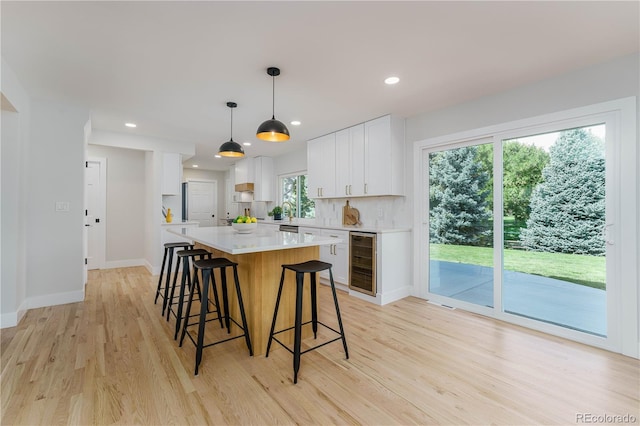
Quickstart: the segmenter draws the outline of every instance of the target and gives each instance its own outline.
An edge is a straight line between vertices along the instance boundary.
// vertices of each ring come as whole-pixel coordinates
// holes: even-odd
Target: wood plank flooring
[[[432,424],[577,424],[581,414],[635,416],[635,424],[639,424],[639,365],[637,360],[457,310],[445,309],[411,297],[380,308],[342,293],[339,297],[351,359],[346,360],[339,341],[303,355],[298,384],[292,385],[292,355],[275,344],[269,357],[249,357],[242,338],[205,349],[199,376],[193,376],[195,349],[187,339],[181,349],[173,339],[174,319],[168,322],[161,318],[161,306],[153,303],[156,278],[140,267],[90,272],[85,302],[31,310],[17,327],[1,330],[1,425],[188,424],[200,425],[351,424],[379,425]],[[335,326],[332,301],[328,287],[320,286],[320,320]]]

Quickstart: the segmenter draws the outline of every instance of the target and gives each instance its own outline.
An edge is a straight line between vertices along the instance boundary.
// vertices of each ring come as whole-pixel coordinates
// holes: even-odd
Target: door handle
[[[90,227],[92,225],[88,224],[83,225],[86,227]]]

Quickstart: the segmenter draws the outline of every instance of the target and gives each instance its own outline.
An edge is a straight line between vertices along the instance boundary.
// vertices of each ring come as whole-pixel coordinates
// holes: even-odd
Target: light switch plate
[[[69,212],[70,208],[70,202],[58,201],[55,204],[55,210],[58,212]]]

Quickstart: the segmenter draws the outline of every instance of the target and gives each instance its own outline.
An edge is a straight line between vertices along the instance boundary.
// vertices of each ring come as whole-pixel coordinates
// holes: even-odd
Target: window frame
[[[287,178],[296,177],[299,184],[301,176],[307,176],[307,183],[308,181],[308,172],[305,170],[301,171],[297,171],[278,175],[278,200],[275,205],[281,206],[284,201],[283,180]],[[294,218],[303,219],[311,219],[315,218],[315,200],[309,197],[314,203],[313,217],[307,217],[301,218],[300,215],[301,210],[300,205],[301,202],[300,197],[300,191],[298,191],[296,202],[294,207],[295,211]],[[308,193],[308,185],[307,187],[307,195]],[[283,212],[284,215],[284,209]]]

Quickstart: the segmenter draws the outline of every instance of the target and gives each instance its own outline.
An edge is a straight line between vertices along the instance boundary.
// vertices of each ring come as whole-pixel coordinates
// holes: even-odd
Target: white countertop
[[[184,220],[182,221],[176,221],[169,223],[165,222],[165,221],[161,222],[161,226],[173,227],[188,226],[195,226],[199,225],[199,221],[188,221]]]
[[[166,231],[230,254],[241,254],[306,247],[334,244],[342,242],[342,240],[331,237],[317,236],[300,233],[283,232],[267,227],[258,227],[253,233],[241,234],[235,231],[232,227],[224,226],[217,227],[183,228],[171,227]]]
[[[310,219],[300,219],[294,218],[292,222],[289,222],[289,220],[286,216],[283,220],[278,220],[278,221],[271,219],[260,220],[258,224],[277,225],[283,224],[288,225],[292,225],[300,227],[304,227],[324,229],[348,231],[354,231],[376,233],[410,232],[412,227],[403,227],[399,228],[382,226],[380,227],[363,225],[361,226],[327,225],[318,222],[318,220]]]

